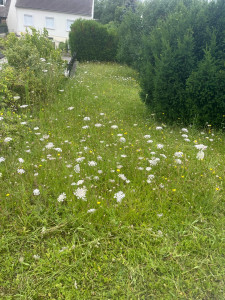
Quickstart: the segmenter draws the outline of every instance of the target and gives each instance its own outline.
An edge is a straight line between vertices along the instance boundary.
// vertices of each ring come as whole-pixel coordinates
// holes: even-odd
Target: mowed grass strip
[[[21,125],[20,135],[11,136],[12,140],[1,142],[1,180],[0,203],[1,207],[0,274],[0,298],[5,299],[225,299],[224,280],[225,251],[224,238],[224,169],[225,153],[224,134],[213,130],[209,125],[202,132],[193,127],[183,127],[180,120],[175,128],[162,123],[155,124],[153,115],[139,99],[139,87],[136,73],[131,69],[114,64],[79,64],[76,78],[70,80],[63,90],[59,91],[58,100],[54,103],[48,103],[37,111],[32,112],[27,108],[20,111],[27,113],[27,123]]]

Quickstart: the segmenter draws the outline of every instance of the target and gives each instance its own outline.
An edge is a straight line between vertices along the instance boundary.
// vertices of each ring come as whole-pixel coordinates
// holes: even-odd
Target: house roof
[[[10,5],[11,1],[12,0],[7,0],[4,6],[0,6],[0,17],[5,18],[7,18]]]
[[[17,0],[16,3],[16,7],[19,8],[30,9],[48,11],[57,12],[62,13],[79,15],[84,16],[92,16],[92,10],[93,0]]]

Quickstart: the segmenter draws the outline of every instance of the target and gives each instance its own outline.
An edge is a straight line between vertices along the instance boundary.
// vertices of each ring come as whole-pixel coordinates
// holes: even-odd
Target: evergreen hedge
[[[209,2],[201,0],[153,0],[144,5],[142,12],[136,12],[135,16],[125,16],[119,28],[119,40],[118,57],[120,61],[137,68],[140,74],[141,94],[142,98],[150,107],[152,112],[159,116],[163,113],[169,122],[175,122],[179,119],[188,124],[192,123],[202,126],[209,124],[219,127],[224,126],[225,120],[225,1],[221,0]],[[134,20],[139,25],[134,27]]]
[[[76,51],[76,56],[79,61],[113,61],[116,59],[117,47],[117,37],[115,32],[107,30],[107,27],[93,20],[84,20],[80,19],[76,21],[71,27],[71,31],[69,35],[69,43],[72,54]]]

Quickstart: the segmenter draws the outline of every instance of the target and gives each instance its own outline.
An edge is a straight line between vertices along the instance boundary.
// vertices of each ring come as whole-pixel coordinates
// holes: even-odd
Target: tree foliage
[[[96,0],[95,3],[94,14],[94,18],[103,24],[106,24],[112,21],[120,21],[121,15],[122,15],[125,2],[125,0],[113,0],[115,1],[109,0]]]

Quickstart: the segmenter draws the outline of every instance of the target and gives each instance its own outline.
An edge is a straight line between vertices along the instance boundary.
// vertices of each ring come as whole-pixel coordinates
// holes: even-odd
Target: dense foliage
[[[4,53],[7,59],[8,63],[4,65],[0,73],[0,107],[10,107],[15,109],[20,105],[37,103],[40,101],[49,101],[60,87],[65,78],[64,73],[65,65],[61,57],[61,50],[56,50],[53,44],[48,38],[47,30],[41,33],[32,28],[32,34],[26,33],[19,38],[16,35],[12,33],[8,35],[7,39],[2,41],[5,49]]]
[[[114,30],[110,30],[105,26],[93,20],[85,20],[78,19],[71,27],[71,31],[69,37],[70,48],[72,53],[76,52],[76,56],[78,60],[85,61],[89,60],[94,61],[114,61],[116,57],[117,47],[117,36]]]
[[[124,8],[124,0],[113,0],[115,1],[107,0],[97,0],[95,1],[94,14],[94,18],[103,24],[106,24],[112,21],[120,21]]]
[[[130,12],[125,15],[119,29],[119,45],[117,57],[120,62],[126,63],[138,69],[140,73],[140,79],[143,99],[158,116],[162,114],[170,121],[174,122],[180,119],[187,123],[193,123],[201,125],[209,123],[220,127],[223,122],[225,113],[225,85],[221,84],[225,77],[225,4],[223,0],[209,3],[205,1],[197,0],[152,0],[134,13]]]

